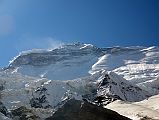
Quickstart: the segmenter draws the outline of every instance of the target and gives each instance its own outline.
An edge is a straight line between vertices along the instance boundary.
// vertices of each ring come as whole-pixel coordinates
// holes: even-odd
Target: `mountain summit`
[[[122,47],[102,48],[98,48],[90,44],[83,44],[77,43],[79,44],[64,45],[56,49],[50,50],[33,50],[21,52],[20,54],[11,61],[8,68],[12,68],[16,71],[26,75],[37,77],[37,76],[54,80],[68,80],[86,76],[94,73],[103,69],[109,71],[113,71],[120,75],[122,75],[125,79],[129,80],[133,80],[135,82],[144,81],[150,80],[158,76],[159,70],[158,60],[159,58],[159,47],[154,47],[156,46],[146,48],[146,47],[135,46],[131,47]],[[65,78],[61,77],[65,75]]]

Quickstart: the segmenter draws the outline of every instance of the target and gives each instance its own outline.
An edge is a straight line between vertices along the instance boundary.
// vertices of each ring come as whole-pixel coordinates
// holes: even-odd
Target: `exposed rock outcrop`
[[[59,108],[53,115],[53,116],[50,117],[45,119],[46,120],[130,120],[130,119],[123,116],[111,110],[100,107],[90,103],[86,101],[81,101],[73,99],[72,99],[67,102],[66,103],[63,107]]]

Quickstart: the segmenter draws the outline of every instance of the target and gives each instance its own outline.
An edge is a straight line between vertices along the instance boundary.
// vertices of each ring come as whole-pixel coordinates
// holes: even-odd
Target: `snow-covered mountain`
[[[12,60],[10,62],[9,66],[0,70],[0,100],[6,108],[12,110],[24,106],[28,109],[32,109],[34,114],[40,117],[39,119],[43,120],[53,114],[57,109],[65,104],[69,100],[73,98],[80,100],[85,99],[94,104],[101,105],[106,105],[116,100],[120,100],[130,102],[138,102],[148,98],[151,96],[159,94],[159,47],[139,47],[141,46],[125,47],[98,48],[90,44],[79,44],[64,45],[56,49],[48,50],[33,50],[22,52]]]
[[[148,86],[144,83],[157,78],[159,75],[159,47],[154,46],[146,48],[146,47],[135,46],[131,47],[122,47],[102,48],[98,48],[90,44],[83,44],[77,43],[79,44],[64,45],[56,49],[50,50],[34,50],[22,52],[16,57],[11,61],[7,69],[12,70],[12,72],[18,72],[25,75],[36,77],[45,78],[53,80],[69,80],[78,78],[88,76],[97,72],[102,71],[100,70],[112,71],[133,83],[134,83],[146,90]],[[154,91],[151,93],[158,94],[156,87],[149,87],[149,92]]]
[[[88,72],[91,68],[93,64],[97,61],[98,57],[102,55],[102,50],[89,44],[75,44],[71,45],[66,45],[62,46],[59,48],[51,50],[35,50],[21,53],[10,62],[9,68],[11,68],[18,72],[19,72],[26,75],[37,77],[37,76],[54,80],[68,80],[86,76],[90,75],[88,73]]]
[[[159,56],[159,47],[147,47],[149,48],[143,47],[122,47],[102,48],[98,48],[92,45],[88,44],[73,44],[71,45],[64,45],[56,49],[50,50],[38,50],[26,51],[21,53],[10,62],[9,67],[14,69],[14,70],[26,75],[43,77],[45,78],[57,80],[64,80],[87,76],[88,75],[101,70],[102,69],[109,71],[113,71],[122,76],[128,80],[132,80],[136,83],[142,82],[156,78],[159,74],[159,60],[158,62]],[[68,74],[64,78],[61,76]]]

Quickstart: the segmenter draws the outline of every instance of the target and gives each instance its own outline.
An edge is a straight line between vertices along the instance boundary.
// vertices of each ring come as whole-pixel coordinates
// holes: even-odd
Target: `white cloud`
[[[15,28],[15,22],[13,17],[9,15],[2,15],[4,16],[0,16],[0,36],[8,35],[9,34],[13,32]]]
[[[57,48],[65,43],[62,42],[62,41],[55,39],[51,37],[48,37],[44,39],[47,41],[48,45],[48,49],[53,49]]]
[[[48,50],[54,49],[62,45],[63,44],[64,44],[62,41],[55,39],[52,37],[32,37],[27,35],[23,35],[20,39],[16,46],[16,49],[19,51],[21,51],[35,49],[50,49]]]

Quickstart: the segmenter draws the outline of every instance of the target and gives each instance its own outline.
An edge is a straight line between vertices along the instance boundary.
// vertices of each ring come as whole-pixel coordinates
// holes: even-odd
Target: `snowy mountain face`
[[[91,75],[102,70],[110,71],[114,72],[119,75],[133,83],[138,85],[143,89],[147,90],[147,82],[156,79],[159,75],[159,47],[138,47],[140,46],[132,47],[122,47],[102,48],[98,48],[92,45],[88,44],[73,44],[71,45],[65,45],[56,49],[50,50],[35,50],[23,52],[21,53],[10,62],[8,69],[22,74],[35,77],[46,78],[52,80],[70,80]],[[151,93],[158,94],[158,89],[153,86],[148,88],[149,92],[154,91]]]
[[[151,47],[147,48],[141,47],[130,47],[122,48],[118,47],[120,48],[114,48],[106,49],[104,50],[106,54],[101,57],[98,62],[97,62],[92,66],[92,70],[103,69],[104,69],[116,72],[117,74],[122,75],[125,79],[130,80],[131,80],[136,83],[139,83],[145,81],[150,80],[157,77],[158,76],[159,68],[159,64],[158,66],[159,60],[158,62],[159,56],[159,47]]]
[[[102,51],[99,49],[91,45],[76,44],[74,45],[65,45],[57,49],[47,51],[37,52],[38,51],[24,52],[22,53],[18,56],[10,63],[9,67],[14,69],[16,71],[26,75],[33,76],[37,77],[37,76],[54,80],[68,80],[86,76],[88,75],[88,71],[91,69],[91,65],[96,62],[98,58],[101,54],[102,56]]]
[[[19,108],[27,109],[31,109],[32,112],[26,114],[35,114],[35,116],[38,116],[38,119],[43,120],[50,116],[58,109],[62,106],[69,100],[73,98],[77,100],[85,99],[94,104],[106,106],[116,100],[131,102],[138,102],[146,99],[151,96],[159,94],[159,47],[141,47],[137,46],[133,47],[122,47],[102,48],[98,48],[92,45],[88,44],[73,44],[69,45],[64,45],[56,49],[50,50],[36,50],[26,51],[21,53],[10,62],[9,66],[5,68],[0,71],[0,100],[7,109],[13,110]],[[21,107],[23,106],[27,108]]]
[[[20,53],[20,55],[16,57],[10,62],[9,68],[13,68],[14,70],[26,75],[43,77],[54,80],[66,80],[73,79],[86,76],[94,73],[103,69],[109,71],[113,71],[120,75],[122,75],[126,80],[130,80],[136,83],[144,82],[152,79],[157,77],[159,72],[159,67],[158,63],[159,55],[159,47],[151,47],[147,48],[143,47],[127,47],[123,48],[119,47],[107,48],[97,48],[92,45],[88,44],[75,44],[71,45],[65,45],[57,49],[49,50],[36,50],[25,52]],[[61,77],[66,74],[65,78]]]

